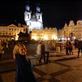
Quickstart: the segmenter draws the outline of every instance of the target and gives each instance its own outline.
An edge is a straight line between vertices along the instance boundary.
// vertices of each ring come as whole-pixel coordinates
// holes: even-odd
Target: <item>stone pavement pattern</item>
[[[51,53],[50,55],[49,62],[48,64],[44,64],[35,66],[33,72],[34,70],[34,74],[38,82],[82,82],[82,57],[78,58],[77,59],[77,54],[74,50],[74,55],[72,55],[66,56],[65,53],[58,54],[56,53],[57,54]],[[9,66],[10,66],[11,69],[9,69],[8,70],[7,72],[7,68],[6,69],[6,71],[1,72],[1,69],[0,72],[0,82],[15,82],[15,76],[16,78],[15,73],[15,69],[12,63],[10,65],[9,62],[7,66],[6,64],[6,67],[7,67],[9,68],[8,65]],[[5,68],[5,67],[4,65],[4,70]]]

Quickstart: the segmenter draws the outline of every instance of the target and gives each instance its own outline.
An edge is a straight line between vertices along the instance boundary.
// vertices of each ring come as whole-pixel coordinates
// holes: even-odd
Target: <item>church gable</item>
[[[18,27],[16,25],[12,24],[11,24],[7,27]]]

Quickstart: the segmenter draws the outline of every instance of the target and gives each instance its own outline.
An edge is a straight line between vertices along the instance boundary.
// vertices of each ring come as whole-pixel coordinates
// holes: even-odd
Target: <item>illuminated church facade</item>
[[[31,7],[32,6],[28,4],[30,3],[27,3],[25,8],[24,17],[26,24],[28,27],[28,32],[32,31],[34,29],[43,29],[43,24],[42,17],[42,13],[39,5],[36,5],[35,10],[36,11],[32,11]]]
[[[82,20],[78,20],[76,23],[76,25],[72,19],[70,22],[69,20],[69,24],[65,23],[64,27],[62,29],[58,30],[58,37],[63,40],[71,39],[72,40],[77,39],[81,39],[82,41]]]
[[[68,40],[72,39],[71,40],[77,39],[81,39],[82,41],[82,20],[78,20],[75,25],[74,21],[69,21],[69,24],[65,23],[64,27],[61,27],[63,28],[58,30],[56,27],[46,27],[42,29],[43,28],[39,29],[33,29],[31,33],[31,39],[34,40],[65,40],[70,39]],[[12,24],[8,26],[0,26],[0,40],[10,40],[15,39],[13,40],[18,40],[18,34],[21,32],[25,33],[27,28],[30,28],[26,25],[22,25],[21,27],[21,24],[17,24],[19,25],[17,26],[13,24]]]

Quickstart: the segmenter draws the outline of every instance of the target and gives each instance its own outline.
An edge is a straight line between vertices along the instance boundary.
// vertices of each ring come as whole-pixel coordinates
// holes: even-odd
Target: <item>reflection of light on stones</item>
[[[44,82],[50,82],[47,80],[43,80],[45,81],[41,81]]]
[[[49,75],[46,75],[42,77],[46,79],[50,79],[53,78]]]

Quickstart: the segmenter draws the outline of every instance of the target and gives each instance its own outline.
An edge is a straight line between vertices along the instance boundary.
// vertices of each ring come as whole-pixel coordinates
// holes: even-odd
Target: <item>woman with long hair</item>
[[[22,43],[21,42],[17,43],[14,47],[13,52],[13,58],[15,59],[16,65],[16,82],[36,82],[36,80],[31,68],[31,66],[29,62],[26,58],[27,52],[28,52],[26,46]]]

